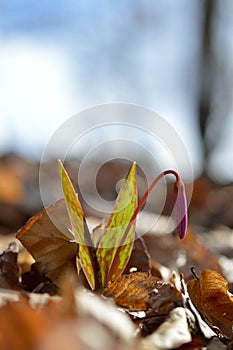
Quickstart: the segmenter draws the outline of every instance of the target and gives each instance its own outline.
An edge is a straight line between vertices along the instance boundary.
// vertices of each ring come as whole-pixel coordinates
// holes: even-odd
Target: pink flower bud
[[[175,218],[177,225],[177,229],[180,239],[184,238],[186,234],[188,222],[187,209],[187,203],[185,191],[185,187],[183,182],[180,178],[175,182],[174,187],[174,210]]]
[[[135,210],[133,215],[127,228],[126,233],[127,234],[132,224],[135,220],[139,212],[145,203],[148,197],[153,189],[161,178],[167,175],[174,175],[176,179],[174,186],[174,208],[173,210],[176,222],[178,232],[180,239],[184,238],[186,234],[188,224],[187,203],[184,184],[179,175],[175,170],[166,170],[158,175],[153,181],[146,191],[143,196]]]

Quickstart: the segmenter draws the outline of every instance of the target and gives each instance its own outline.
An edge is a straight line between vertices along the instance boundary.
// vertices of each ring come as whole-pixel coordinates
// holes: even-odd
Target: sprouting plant
[[[59,160],[59,165],[63,190],[67,209],[71,224],[71,229],[79,246],[79,256],[82,269],[92,290],[99,288],[105,287],[109,281],[112,281],[119,277],[124,271],[131,255],[135,236],[135,226],[137,215],[145,203],[150,193],[161,178],[169,174],[175,176],[174,193],[174,210],[177,223],[177,229],[180,239],[184,238],[187,228],[187,206],[184,183],[177,172],[173,170],[167,170],[163,172],[154,180],[145,193],[139,203],[137,203],[136,163],[133,163],[116,200],[114,208],[104,229],[104,231],[97,246],[94,246],[91,235],[88,229],[83,211],[77,195],[66,171]]]

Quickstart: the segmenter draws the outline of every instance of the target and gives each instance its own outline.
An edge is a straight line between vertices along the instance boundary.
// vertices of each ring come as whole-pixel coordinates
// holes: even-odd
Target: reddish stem
[[[174,175],[176,178],[176,182],[181,180],[181,179],[178,173],[174,170],[166,170],[157,176],[153,181],[144,194],[134,212],[126,229],[118,247],[116,251],[109,271],[107,276],[106,283],[107,283],[112,280],[111,279],[115,263],[115,262],[118,258],[121,248],[125,241],[129,231],[131,229],[132,225],[141,209],[146,201],[149,195],[152,191],[153,189],[160,180],[163,177],[167,175]]]
[[[162,178],[167,175],[173,175],[176,177],[176,181],[180,181],[181,179],[179,175],[176,171],[172,170],[166,170],[157,176],[153,181],[144,194],[133,214],[130,221],[130,222],[129,226],[135,220],[139,212],[145,203],[149,195],[160,180]],[[128,233],[129,229],[127,232]]]

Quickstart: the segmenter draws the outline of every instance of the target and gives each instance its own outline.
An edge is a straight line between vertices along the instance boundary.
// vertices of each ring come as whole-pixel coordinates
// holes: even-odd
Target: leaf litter
[[[116,256],[117,249],[112,250],[112,257],[103,275],[96,276],[94,271],[85,273],[84,259],[96,259],[95,251],[103,251],[103,234],[111,224],[103,225],[98,234],[99,238],[95,240],[89,231],[86,239],[85,216],[77,203],[78,198],[71,187],[72,194],[68,193],[66,200],[60,200],[56,204],[45,209],[30,219],[17,235],[24,247],[17,252],[13,243],[0,255],[0,348],[4,350],[17,349],[78,349],[126,349],[231,349],[233,341],[232,324],[233,319],[232,296],[227,289],[228,284],[222,275],[221,267],[218,262],[218,255],[213,253],[197,240],[195,235],[189,231],[183,241],[178,241],[173,235],[165,236],[145,235],[145,242],[134,233],[136,240],[130,239],[130,250],[122,250],[126,256],[122,266],[118,263],[114,266],[119,266],[120,272],[116,274],[111,268],[112,264],[120,255]],[[92,240],[94,250],[86,250],[84,255],[80,249],[80,239],[83,246],[85,239]],[[136,207],[135,195],[131,208],[124,225],[130,225],[132,214]],[[178,212],[182,223],[178,228],[179,237],[183,238],[186,221],[182,221],[182,212]],[[33,263],[28,263],[29,258],[22,259],[25,247],[34,259]],[[69,208],[70,194],[76,203],[72,214]],[[77,239],[76,230],[78,226],[83,237]],[[79,213],[78,223],[75,222],[75,211]],[[164,281],[163,272],[166,268],[168,276]],[[69,180],[60,165],[62,176]],[[193,275],[190,266],[194,266],[197,272]],[[98,267],[98,259],[91,265]],[[185,208],[185,202],[181,202],[180,208]],[[36,299],[35,295],[41,295],[41,299]],[[93,278],[98,280],[98,288]],[[124,238],[124,229],[120,237]],[[29,264],[29,271],[24,270]],[[51,215],[55,221],[49,220]]]

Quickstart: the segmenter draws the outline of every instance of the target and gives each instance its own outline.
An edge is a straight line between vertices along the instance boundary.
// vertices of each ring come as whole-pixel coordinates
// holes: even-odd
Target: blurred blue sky
[[[187,147],[196,175],[200,172],[203,161],[198,123],[198,107],[200,67],[201,62],[202,0],[189,1],[185,0],[159,0],[155,1],[129,0],[108,1],[78,0],[47,1],[21,0],[1,0],[0,9],[0,152],[10,149],[29,156],[40,158],[42,151],[52,134],[65,120],[82,110],[97,104],[112,102],[130,102],[148,107],[162,114],[177,131]]]

